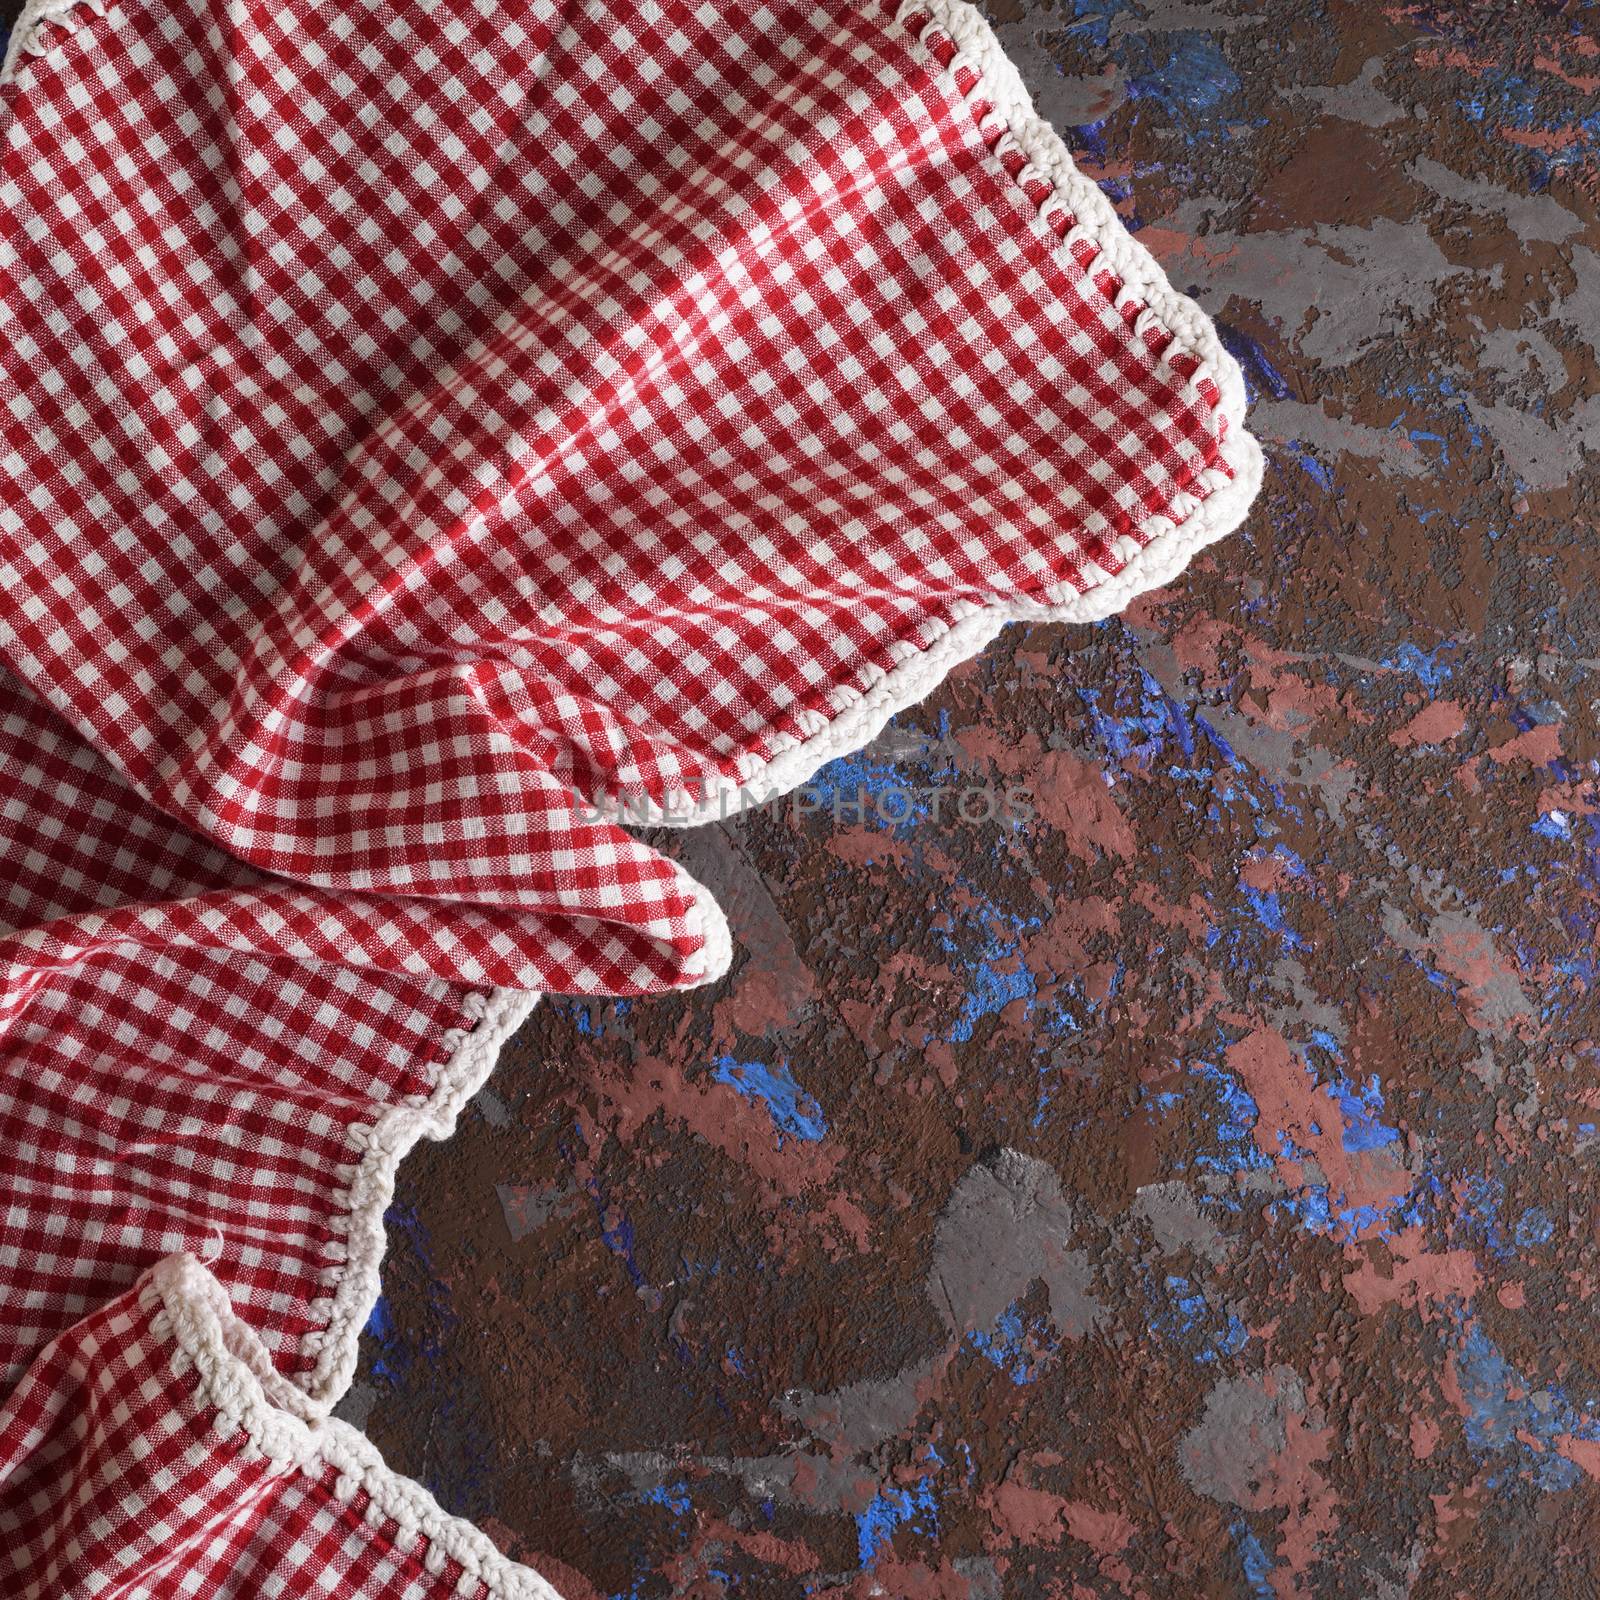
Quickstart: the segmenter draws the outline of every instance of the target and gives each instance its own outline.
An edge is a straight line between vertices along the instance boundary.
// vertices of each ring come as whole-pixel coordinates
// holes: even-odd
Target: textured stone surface
[[[742,950],[729,981],[675,1003],[545,1005],[448,1144],[420,1149],[401,1171],[382,1300],[346,1411],[391,1458],[581,1600],[882,1595],[926,1599],[1589,1597],[1600,1528],[1600,1068],[1595,931],[1600,914],[1600,501],[1600,6],[1006,0],[990,8],[1046,112],[1174,277],[1218,317],[1250,376],[1270,470],[1250,526],[1125,619],[1088,629],[1015,629],[862,755],[825,773],[823,798],[1027,786],[1035,817],[964,823],[951,798],[909,816],[765,813],[675,841],[728,907]]]
[[[674,1004],[544,1007],[450,1145],[423,1150],[403,1169],[385,1290],[350,1407],[395,1462],[588,1600],[596,1596],[1215,1597],[1590,1596],[1600,1526],[1600,1183],[1595,927],[1600,913],[1600,634],[1594,454],[1600,443],[1600,6],[1011,2],[992,11],[1040,100],[1141,237],[1220,320],[1250,376],[1270,472],[1250,527],[1125,619],[1090,629],[1017,629],[828,781],[838,790],[1028,785],[1039,815],[1017,826],[940,817],[756,816],[679,841],[727,904],[744,951],[730,981]]]

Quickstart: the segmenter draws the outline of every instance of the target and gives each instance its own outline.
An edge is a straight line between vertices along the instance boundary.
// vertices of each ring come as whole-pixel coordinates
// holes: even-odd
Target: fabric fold
[[[6,969],[6,1012],[0,1020],[0,1395],[41,1346],[174,1250],[202,1253],[285,1374],[321,1407],[336,1401],[354,1370],[358,1334],[377,1295],[384,1220],[398,1162],[419,1137],[443,1138],[537,997],[296,957],[278,942],[247,939],[239,928],[213,946],[151,936],[65,951],[60,930],[123,917],[136,926],[152,909],[140,894],[187,907],[254,875],[141,800],[111,766],[17,682],[0,672],[0,949],[24,953]]]
[[[303,1593],[382,1594],[400,1600],[560,1600],[538,1573],[503,1556],[479,1530],[443,1512],[422,1487],[391,1472],[364,1436],[336,1419],[320,1419],[282,1377],[211,1275],[190,1256],[177,1255],[158,1263],[141,1281],[50,1342],[0,1407],[0,1585],[11,1600],[84,1600],[107,1593],[146,1596],[202,1593],[217,1600]]]

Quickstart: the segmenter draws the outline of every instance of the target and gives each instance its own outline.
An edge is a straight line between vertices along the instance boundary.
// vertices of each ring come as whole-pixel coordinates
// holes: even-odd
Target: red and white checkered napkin
[[[72,1382],[117,1384],[159,1337],[127,1292],[165,1256],[202,1253],[282,1381],[324,1409],[346,1384],[375,1281],[394,1163],[419,1135],[442,1135],[537,992],[657,993],[714,978],[729,959],[724,919],[700,887],[616,819],[701,820],[792,785],[875,730],[1012,619],[1100,617],[1240,521],[1261,475],[1237,368],[1037,117],[981,18],[958,0],[338,0],[29,0],[0,92],[0,1394],[50,1338],[95,1345]],[[41,1592],[91,1595],[128,1522],[98,1512],[74,1535],[75,1503],[49,1504],[48,1442],[14,1417],[0,1446],[0,1547],[74,1552]],[[127,1593],[255,1594],[221,1534],[182,1580],[132,1578]],[[200,1403],[147,1377],[130,1428],[184,1433]],[[265,1527],[289,1502],[217,1459],[216,1481]],[[335,1596],[360,1584],[328,1569],[335,1537],[280,1541]],[[17,1394],[53,1394],[50,1357]]]

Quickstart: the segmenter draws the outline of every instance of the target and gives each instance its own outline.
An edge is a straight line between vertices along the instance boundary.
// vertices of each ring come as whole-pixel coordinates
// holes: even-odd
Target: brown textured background
[[[1126,618],[1093,628],[1013,630],[861,756],[827,770],[814,814],[759,815],[679,838],[674,847],[721,895],[742,951],[729,981],[675,1003],[544,1005],[447,1145],[422,1148],[401,1171],[382,1301],[345,1411],[406,1471],[581,1599],[1320,1597],[1594,1596],[1600,1531],[1600,1290],[1595,930],[1600,911],[1596,449],[1600,444],[1600,6],[999,0],[989,8],[1045,111],[1174,278],[1216,316],[1249,375],[1269,476],[1248,527]],[[930,786],[1031,788],[1034,819],[969,823],[925,804],[903,824],[831,806]]]

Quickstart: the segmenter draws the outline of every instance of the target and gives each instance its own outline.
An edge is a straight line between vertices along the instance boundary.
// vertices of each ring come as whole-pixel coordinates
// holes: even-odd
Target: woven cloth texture
[[[325,1412],[348,1381],[373,1295],[394,1165],[418,1136],[442,1137],[538,993],[661,994],[717,978],[730,958],[725,920],[698,883],[624,824],[724,815],[858,744],[1010,620],[1105,616],[1239,523],[1261,474],[1236,367],[1034,115],[982,19],[958,0],[500,4],[493,0],[33,3],[13,39],[0,101],[0,1394],[0,1541],[9,1595],[551,1594],[381,1465]]]

